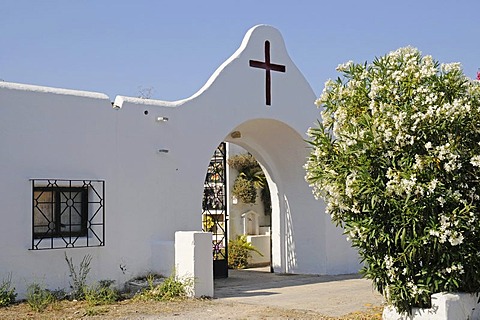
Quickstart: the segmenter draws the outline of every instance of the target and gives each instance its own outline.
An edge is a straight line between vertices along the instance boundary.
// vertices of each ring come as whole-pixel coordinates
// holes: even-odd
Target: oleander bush
[[[480,82],[466,77],[458,63],[442,64],[412,47],[399,49],[375,60],[370,64],[345,63],[336,69],[342,74],[336,81],[327,81],[321,97],[316,102],[321,109],[322,120],[308,132],[312,149],[306,167],[308,180],[316,197],[324,198],[333,221],[344,228],[346,234],[364,262],[363,273],[399,312],[411,312],[412,307],[429,307],[431,294],[439,292],[477,292],[480,287],[480,184]]]

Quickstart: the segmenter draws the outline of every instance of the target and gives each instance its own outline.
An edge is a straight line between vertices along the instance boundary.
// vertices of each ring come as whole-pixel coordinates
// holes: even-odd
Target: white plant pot
[[[432,308],[413,308],[412,315],[398,313],[393,306],[386,306],[383,312],[383,320],[480,320],[480,305],[478,302],[479,298],[478,294],[460,293],[438,293],[432,295]]]

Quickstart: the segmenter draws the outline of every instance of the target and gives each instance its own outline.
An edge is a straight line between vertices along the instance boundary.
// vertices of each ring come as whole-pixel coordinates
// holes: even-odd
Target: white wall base
[[[175,269],[177,278],[181,280],[186,279],[193,278],[194,282],[188,295],[195,297],[213,297],[214,292],[213,273],[212,244],[212,234],[208,232],[182,231],[175,232]]]
[[[152,250],[151,266],[151,270],[162,275],[167,276],[171,275],[174,271],[175,259],[175,248],[174,241],[154,241],[151,246]]]
[[[247,238],[247,242],[251,243],[257,250],[263,254],[263,257],[256,252],[251,252],[252,256],[249,260],[249,265],[268,265],[270,262],[270,235],[248,235]]]
[[[477,294],[458,293],[454,294],[450,293],[438,293],[432,295],[432,308],[427,309],[413,308],[411,316],[398,313],[391,305],[384,308],[383,315],[383,320],[480,320],[480,306]]]

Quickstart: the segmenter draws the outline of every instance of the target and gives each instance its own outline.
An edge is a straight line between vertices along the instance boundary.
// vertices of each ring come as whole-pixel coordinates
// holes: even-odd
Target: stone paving
[[[383,301],[381,295],[373,291],[371,281],[363,279],[357,274],[332,276],[277,274],[268,273],[269,268],[256,268],[243,270],[229,270],[229,278],[215,280],[215,297],[218,302],[236,302],[257,305],[277,307],[289,309],[314,311],[327,316],[341,316],[352,312],[365,310],[369,307],[382,305]]]

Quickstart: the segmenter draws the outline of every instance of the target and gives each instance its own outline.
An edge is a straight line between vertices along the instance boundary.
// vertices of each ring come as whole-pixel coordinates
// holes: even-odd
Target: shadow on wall
[[[295,248],[294,235],[292,218],[289,204],[288,199],[285,195],[284,197],[285,213],[285,237],[286,246],[285,251],[287,272],[291,272],[297,269],[297,260],[295,252],[296,252]]]

